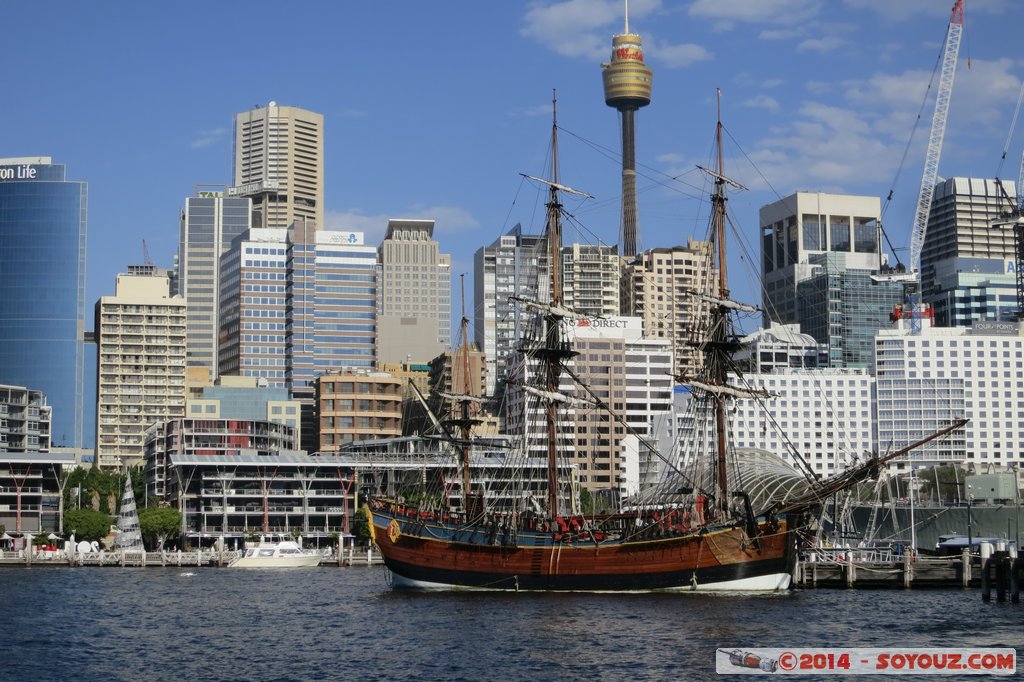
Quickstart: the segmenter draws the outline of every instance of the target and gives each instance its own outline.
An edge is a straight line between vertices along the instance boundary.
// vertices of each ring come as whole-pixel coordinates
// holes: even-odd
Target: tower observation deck
[[[627,8],[624,33],[613,36],[611,61],[602,64],[604,92],[606,104],[617,109],[621,113],[622,129],[622,205],[620,255],[631,257],[637,255],[637,217],[635,151],[635,111],[651,102],[652,70],[645,64],[640,35],[629,32]]]

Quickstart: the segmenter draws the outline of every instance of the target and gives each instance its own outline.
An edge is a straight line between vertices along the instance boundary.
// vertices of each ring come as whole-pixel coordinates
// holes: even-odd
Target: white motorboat
[[[247,547],[240,556],[230,563],[228,567],[241,568],[270,568],[313,567],[318,566],[322,560],[322,556],[319,552],[302,549],[295,541],[280,539],[267,539],[261,536],[259,541]]]

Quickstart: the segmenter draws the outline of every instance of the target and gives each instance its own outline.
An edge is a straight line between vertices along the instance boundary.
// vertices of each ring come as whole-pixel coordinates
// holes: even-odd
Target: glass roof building
[[[51,157],[0,158],[0,383],[25,387],[45,393],[52,408],[52,446],[84,447],[83,399],[84,393],[84,340],[87,183],[65,180],[65,165],[52,163]]]

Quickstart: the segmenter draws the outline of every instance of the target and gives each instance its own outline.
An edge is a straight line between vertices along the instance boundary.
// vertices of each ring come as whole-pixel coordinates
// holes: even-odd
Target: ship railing
[[[898,558],[892,548],[848,548],[836,547],[834,548],[818,548],[808,549],[801,552],[801,559],[806,562],[839,565],[848,563],[851,559],[855,563],[893,563]]]

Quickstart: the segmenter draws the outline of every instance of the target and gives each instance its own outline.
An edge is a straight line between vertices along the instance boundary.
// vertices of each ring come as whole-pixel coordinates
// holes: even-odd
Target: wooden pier
[[[940,557],[905,554],[897,555],[888,550],[829,548],[803,551],[794,569],[793,585],[802,588],[874,588],[969,587],[979,585],[979,572],[972,570],[972,558],[965,549],[960,556]]]

